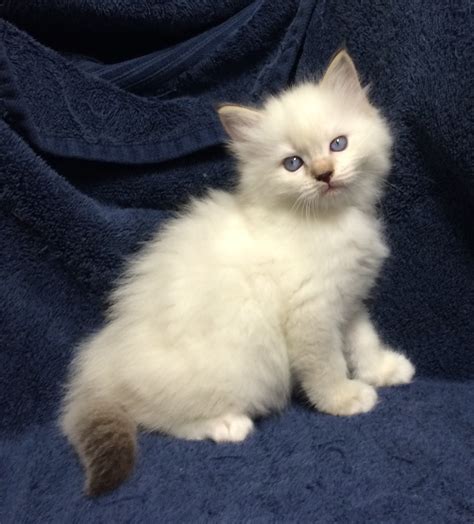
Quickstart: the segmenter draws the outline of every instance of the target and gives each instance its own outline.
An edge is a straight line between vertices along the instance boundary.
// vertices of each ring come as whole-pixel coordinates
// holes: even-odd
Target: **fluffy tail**
[[[63,412],[62,423],[63,429],[75,448],[84,466],[86,474],[86,493],[91,496],[97,496],[116,488],[129,476],[134,466],[136,453],[136,424],[121,407],[110,404],[90,402],[81,409],[71,402]]]

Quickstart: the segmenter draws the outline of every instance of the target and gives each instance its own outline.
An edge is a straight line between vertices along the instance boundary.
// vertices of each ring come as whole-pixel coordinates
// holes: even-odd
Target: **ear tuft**
[[[348,52],[344,49],[343,49],[336,53],[329,64],[321,82],[321,84],[330,88],[330,89],[343,90],[348,93],[357,94],[363,94],[363,91],[356,68],[353,61]]]
[[[222,125],[231,139],[236,142],[242,142],[249,141],[252,135],[252,130],[259,125],[261,119],[261,115],[260,111],[246,107],[237,105],[223,105],[218,108],[218,112]]]

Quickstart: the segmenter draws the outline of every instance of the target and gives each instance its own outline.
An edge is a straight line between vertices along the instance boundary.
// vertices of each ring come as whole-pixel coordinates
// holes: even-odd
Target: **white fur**
[[[343,80],[352,73],[338,66],[339,85],[328,72],[321,83],[299,86],[270,101],[260,110],[224,107],[220,117],[234,140],[232,147],[240,162],[240,184],[234,193],[213,191],[203,200],[194,201],[183,215],[169,223],[135,258],[114,295],[109,320],[104,328],[82,344],[74,365],[64,405],[63,428],[74,443],[77,421],[86,415],[94,404],[119,403],[141,427],[191,439],[211,438],[216,441],[241,441],[253,428],[252,419],[285,407],[294,384],[302,388],[315,408],[339,416],[369,411],[378,400],[373,386],[409,382],[414,370],[406,358],[386,348],[376,334],[362,303],[371,288],[388,251],[373,209],[388,170],[391,140],[385,121],[369,103],[359,85]],[[296,154],[303,158],[307,166],[316,159],[330,156],[335,166],[333,181],[345,185],[342,189],[324,194],[326,184],[312,179],[306,166],[291,174],[282,167],[282,158]],[[329,142],[338,135],[349,137],[346,151],[329,153]],[[349,378],[348,363],[354,378]]]

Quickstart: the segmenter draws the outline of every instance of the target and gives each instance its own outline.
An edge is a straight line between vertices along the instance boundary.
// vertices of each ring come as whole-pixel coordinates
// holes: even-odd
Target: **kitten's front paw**
[[[377,394],[375,389],[371,386],[363,382],[356,380],[349,380],[347,379],[333,385],[325,390],[319,392],[318,398],[315,403],[317,408],[321,411],[334,415],[345,416],[368,412],[373,408],[377,401]]]
[[[210,427],[209,437],[217,443],[226,442],[239,442],[245,439],[254,429],[254,425],[252,421],[248,416],[242,415],[227,415],[211,422]]]
[[[415,368],[407,358],[403,355],[391,350],[384,350],[380,352],[380,358],[373,362],[369,366],[365,366],[355,372],[355,376],[359,379],[376,387],[410,383],[415,373]]]

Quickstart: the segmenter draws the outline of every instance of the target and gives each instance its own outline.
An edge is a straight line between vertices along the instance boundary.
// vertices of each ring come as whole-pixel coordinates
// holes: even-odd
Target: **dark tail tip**
[[[86,470],[87,477],[86,486],[86,493],[91,496],[99,496],[116,488],[129,477],[135,463],[136,451],[136,426],[123,412],[115,412],[96,415],[86,424],[81,433],[80,444],[80,451]]]

